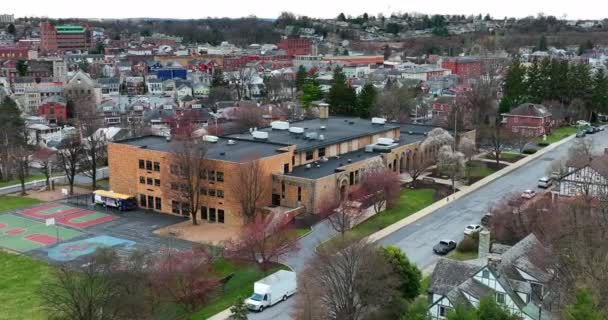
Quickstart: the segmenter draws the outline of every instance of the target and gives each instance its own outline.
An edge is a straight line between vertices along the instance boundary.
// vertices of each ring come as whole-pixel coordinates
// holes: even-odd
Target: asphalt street
[[[472,223],[479,223],[481,218],[492,204],[498,201],[504,196],[511,193],[520,193],[527,188],[537,190],[537,179],[546,175],[553,161],[559,159],[565,159],[569,148],[581,140],[573,139],[510,173],[451,203],[410,225],[403,228],[380,240],[379,245],[393,245],[400,248],[423,270],[435,264],[440,257],[432,253],[432,248],[439,240],[446,239],[460,241],[463,237],[463,228]],[[332,231],[327,225],[322,223],[316,226],[314,232],[302,240],[300,252],[296,255],[283,260],[297,271],[301,269],[312,254],[316,245],[332,235]],[[294,296],[287,301],[276,305],[269,309],[265,309],[263,313],[251,313],[248,319],[257,320],[276,320],[291,319],[290,315],[294,301]],[[608,148],[608,131],[603,131],[587,137],[593,139],[595,152],[603,152],[604,148]]]

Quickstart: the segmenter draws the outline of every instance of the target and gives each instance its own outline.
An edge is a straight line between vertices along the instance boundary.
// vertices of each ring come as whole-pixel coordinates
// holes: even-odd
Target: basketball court
[[[55,218],[56,223],[75,228],[84,229],[117,219],[118,217],[111,215],[89,210],[56,203],[52,203],[17,211],[21,214],[34,219],[43,220],[50,218]]]
[[[82,235],[82,233],[74,230],[58,226],[48,226],[44,223],[10,214],[2,214],[0,217],[0,246],[18,252],[26,252],[64,241],[69,240]]]

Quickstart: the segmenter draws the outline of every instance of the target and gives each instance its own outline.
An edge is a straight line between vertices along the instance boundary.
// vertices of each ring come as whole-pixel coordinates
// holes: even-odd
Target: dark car
[[[434,253],[439,254],[446,254],[455,249],[457,245],[455,241],[451,240],[441,240],[438,244],[433,247],[433,249]]]
[[[597,132],[598,130],[597,131],[596,127],[590,126],[588,128],[587,126],[586,133],[589,134],[593,134]]]

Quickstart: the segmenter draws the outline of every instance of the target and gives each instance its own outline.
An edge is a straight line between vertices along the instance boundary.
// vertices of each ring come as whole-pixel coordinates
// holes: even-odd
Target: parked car
[[[285,301],[287,298],[295,293],[297,288],[296,272],[284,270],[280,270],[254,283],[254,294],[244,301],[248,309],[261,312],[266,308],[271,306],[281,301]]]
[[[482,228],[481,227],[480,225],[476,224],[472,224],[465,227],[464,232],[465,235],[472,235],[472,234],[480,232]]]
[[[595,128],[597,127],[589,126],[585,129],[586,134],[593,134],[597,132],[598,130]]]
[[[543,188],[549,188],[553,183],[553,178],[551,177],[545,176],[538,179],[538,187]]]
[[[527,189],[521,195],[522,198],[529,199],[533,198],[536,194],[535,190]]]
[[[488,211],[481,219],[481,225],[488,228],[490,227],[491,220],[492,218],[492,214],[489,212]]]
[[[582,138],[586,136],[586,132],[584,131],[578,131],[576,134],[576,138]]]
[[[605,129],[605,127],[603,126],[599,127],[598,126],[599,131],[604,131]]]
[[[450,240],[440,240],[438,244],[433,247],[433,249],[434,253],[439,254],[446,254],[455,249],[457,245],[456,241]]]
[[[590,123],[584,120],[579,120],[575,123],[579,126],[589,126],[590,124]]]

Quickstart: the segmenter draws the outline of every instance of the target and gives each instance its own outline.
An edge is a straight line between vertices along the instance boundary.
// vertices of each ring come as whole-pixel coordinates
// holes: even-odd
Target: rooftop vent
[[[227,144],[230,145],[235,145],[236,143],[236,141],[234,140],[230,140],[232,139],[228,140]]]
[[[289,130],[289,132],[296,134],[300,134],[304,133],[304,129],[301,127],[290,127]]]
[[[318,137],[317,133],[315,132],[309,132],[305,134],[305,137],[308,139],[312,140],[316,140]]]
[[[290,126],[289,122],[283,121],[274,121],[272,122],[271,123],[271,128],[274,130],[287,130],[291,127]]]
[[[386,123],[386,119],[384,118],[374,117],[371,119],[372,123],[372,124],[383,125]]]
[[[253,138],[256,139],[264,140],[268,139],[268,132],[260,131],[253,131],[252,134]]]
[[[349,123],[350,125],[354,125],[356,123],[354,121],[350,121]]]
[[[320,130],[325,130],[326,128],[326,126],[322,125],[324,126],[320,126]]]
[[[320,140],[324,140],[325,138],[323,134],[322,134],[318,136],[319,141]]]
[[[219,140],[220,139],[216,136],[210,135],[204,135],[203,137],[203,141],[213,143],[217,143]]]
[[[144,145],[140,146],[140,148],[145,149],[147,149],[147,145]]]
[[[410,135],[413,135],[413,131],[408,131],[409,136]]]
[[[352,163],[352,159],[348,159],[347,161],[348,163]]]
[[[220,152],[220,156],[225,156],[226,153],[224,152]]]
[[[308,169],[310,169],[311,168],[311,164],[306,164],[305,168]]]
[[[394,142],[394,140],[390,138],[378,138],[377,143],[379,145],[392,145]]]

